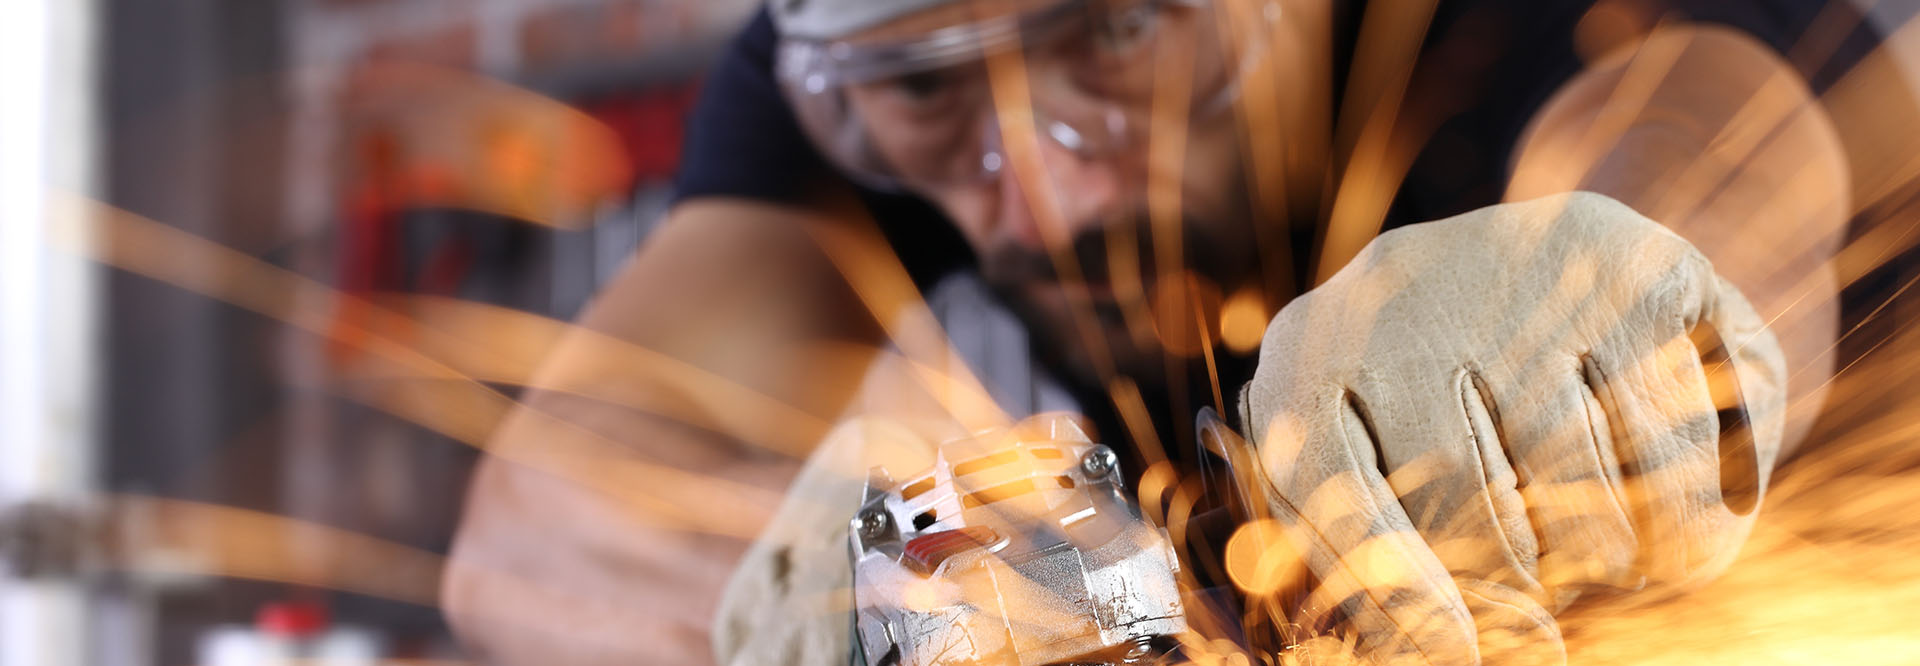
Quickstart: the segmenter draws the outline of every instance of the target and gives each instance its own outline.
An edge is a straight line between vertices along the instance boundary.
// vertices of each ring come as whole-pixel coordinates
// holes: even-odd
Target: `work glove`
[[[852,572],[849,555],[849,524],[862,505],[869,470],[875,466],[918,471],[933,462],[934,448],[923,432],[897,421],[880,418],[852,418],[837,425],[811,455],[767,527],[745,554],[725,589],[714,623],[713,648],[718,662],[726,666],[845,666],[852,651]]]
[[[1577,193],[1488,208],[1383,234],[1331,279],[1283,309],[1267,328],[1256,375],[1242,393],[1241,415],[1264,468],[1273,518],[1283,534],[1272,547],[1292,548],[1305,569],[1295,624],[1352,633],[1372,658],[1385,663],[1564,662],[1565,653],[1553,615],[1584,594],[1699,584],[1726,569],[1749,532],[1782,440],[1786,373],[1779,346],[1742,295],[1691,244],[1611,198]]]

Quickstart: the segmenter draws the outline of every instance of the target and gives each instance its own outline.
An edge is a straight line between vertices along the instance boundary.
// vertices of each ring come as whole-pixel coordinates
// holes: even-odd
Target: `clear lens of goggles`
[[[1230,105],[1240,76],[1262,51],[1279,8],[1272,0],[1065,0],[1042,9],[938,29],[911,40],[835,41],[786,40],[778,47],[776,73],[805,130],[827,156],[866,185],[893,189],[961,184],[992,179],[1003,166],[985,57],[1018,49],[1023,57],[1037,128],[1047,139],[1086,157],[1143,145],[1153,102],[1157,59],[1170,52],[1191,54],[1190,120],[1200,120]],[[1252,9],[1230,36],[1222,31],[1235,22],[1222,15],[1228,2],[1241,2]]]

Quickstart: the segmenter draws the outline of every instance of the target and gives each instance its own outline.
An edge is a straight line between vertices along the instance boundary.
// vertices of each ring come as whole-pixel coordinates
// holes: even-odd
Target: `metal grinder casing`
[[[885,468],[871,470],[862,505],[850,524],[856,660],[874,666],[1041,665],[1063,663],[1146,663],[1188,627],[1176,577],[1180,563],[1164,529],[1145,522],[1127,494],[1114,452],[1092,442],[1070,419],[1040,417],[1016,426],[941,445],[931,468],[896,482]]]

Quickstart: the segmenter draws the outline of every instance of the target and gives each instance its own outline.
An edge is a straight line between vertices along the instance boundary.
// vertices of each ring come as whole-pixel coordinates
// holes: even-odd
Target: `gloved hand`
[[[727,584],[714,624],[713,647],[718,663],[728,666],[783,664],[794,666],[843,666],[851,653],[852,574],[848,552],[848,523],[862,505],[868,472],[874,465],[896,469],[921,469],[933,461],[933,445],[919,432],[899,422],[873,417],[847,420],[835,428],[810,457],[765,531],[755,540]]]
[[[1485,209],[1383,234],[1331,280],[1284,308],[1267,329],[1256,376],[1242,394],[1242,415],[1271,483],[1275,516],[1315,582],[1300,624],[1340,620],[1376,659],[1468,664],[1478,661],[1564,662],[1555,614],[1584,593],[1700,583],[1724,571],[1744,541],[1781,443],[1786,373],[1778,345],[1744,298],[1686,241],[1610,198],[1578,193]]]

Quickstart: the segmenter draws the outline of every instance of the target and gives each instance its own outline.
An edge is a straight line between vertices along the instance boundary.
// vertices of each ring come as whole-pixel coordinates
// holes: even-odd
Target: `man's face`
[[[1142,379],[1163,374],[1165,354],[1192,355],[1199,351],[1197,322],[1214,320],[1222,294],[1257,287],[1260,258],[1236,128],[1230,120],[1194,128],[1188,133],[1185,159],[1155,170],[1144,155],[1129,152],[1084,159],[1050,142],[1036,141],[1045,170],[1033,175],[1010,173],[989,183],[928,193],[959,226],[978,256],[984,279],[1028,321],[1045,350],[1087,380],[1112,371]],[[1058,216],[1047,220],[1047,197]],[[1165,188],[1155,202],[1154,189]]]
[[[1283,32],[1297,37],[1286,48],[1270,48],[1261,57],[1230,54],[1211,30],[1177,30],[1172,21],[1197,19],[1190,13],[1157,19],[1151,16],[1103,23],[1086,39],[1093,47],[1027,48],[993,57],[973,70],[941,70],[849,89],[849,103],[863,114],[881,159],[937,176],[906,184],[935,202],[958,226],[980,260],[984,277],[1027,320],[1048,353],[1078,375],[1096,382],[1113,372],[1150,380],[1163,374],[1169,355],[1191,357],[1216,336],[1219,306],[1224,298],[1253,299],[1263,310],[1288,294],[1261,294],[1261,270],[1288,270],[1279,256],[1264,267],[1260,247],[1288,231],[1273,214],[1257,214],[1239,86],[1231,77],[1271,77],[1274,82],[1319,80],[1288,68],[1323,67],[1311,44],[1298,43],[1301,24]],[[1304,104],[1326,104],[1288,90],[1266,89],[1263,118],[1245,117],[1296,132]],[[942,22],[971,20],[967,2],[915,15],[882,30],[937,30]],[[1275,2],[1319,34],[1311,22],[1324,21],[1324,6],[1316,12],[1295,11],[1300,2]],[[1100,68],[1089,75],[1084,57],[1056,57],[1098,48]],[[1080,140],[1114,126],[1124,130]]]

